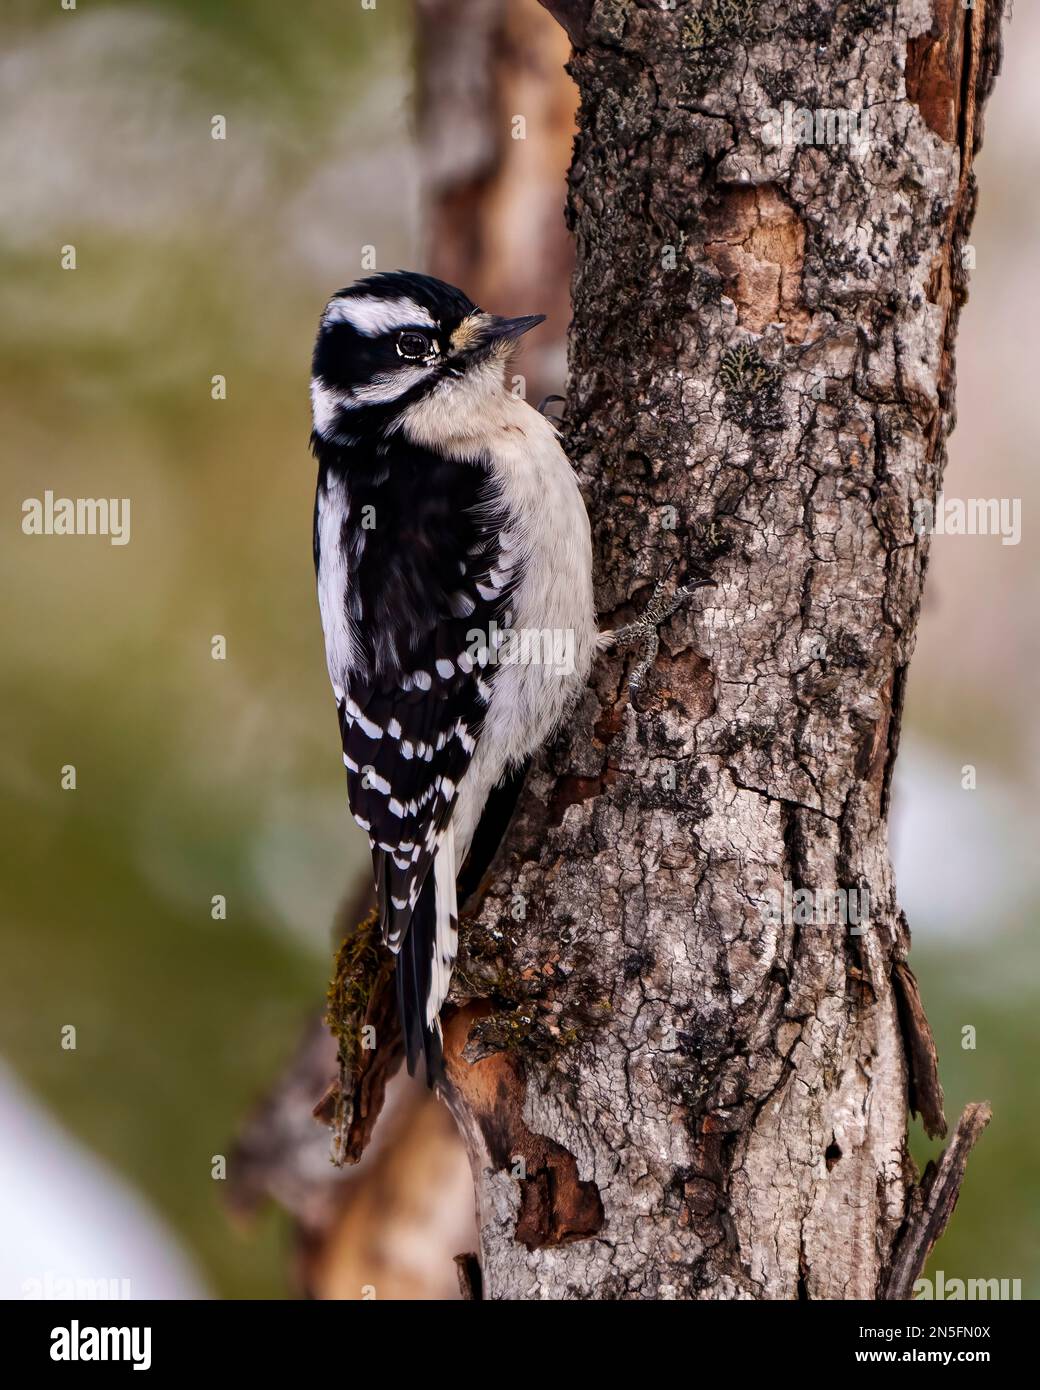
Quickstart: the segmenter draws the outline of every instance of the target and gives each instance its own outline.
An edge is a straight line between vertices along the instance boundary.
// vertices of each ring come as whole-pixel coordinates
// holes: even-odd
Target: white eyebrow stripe
[[[328,304],[325,314],[325,325],[341,322],[348,323],[364,336],[375,337],[403,328],[417,326],[436,328],[436,323],[426,309],[405,297],[387,299],[371,295],[359,295],[334,298]]]

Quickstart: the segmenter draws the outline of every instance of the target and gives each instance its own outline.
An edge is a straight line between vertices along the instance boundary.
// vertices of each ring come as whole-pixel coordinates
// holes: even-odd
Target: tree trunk
[[[659,578],[704,570],[715,580],[670,620],[640,696],[628,696],[625,653],[603,662],[569,728],[534,766],[482,902],[466,922],[446,1042],[453,1109],[470,1149],[477,1190],[483,1296],[494,1298],[873,1298],[905,1295],[954,1204],[965,1158],[986,1114],[973,1108],[939,1169],[918,1186],[906,1145],[908,1107],[932,1134],[945,1132],[935,1052],[907,960],[909,931],[896,899],[887,849],[888,798],[928,549],[914,510],[939,490],[953,411],[953,344],[967,278],[962,255],[976,200],[971,165],[1000,51],[1001,0],[762,4],[757,0],[697,0],[663,9],[611,0],[558,0],[550,6],[570,34],[581,107],[568,206],[577,249],[566,440],[593,518],[599,604],[605,626],[633,617]],[[843,893],[870,921],[828,925],[820,899],[805,919],[804,889]],[[865,111],[867,143],[841,140],[842,120]]]

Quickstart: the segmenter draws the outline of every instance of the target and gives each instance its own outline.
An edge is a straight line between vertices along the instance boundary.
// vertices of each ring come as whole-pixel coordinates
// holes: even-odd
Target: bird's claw
[[[640,690],[647,674],[658,655],[660,640],[658,628],[694,595],[697,589],[714,584],[713,580],[705,577],[677,587],[668,594],[665,580],[658,580],[646,608],[640,617],[616,630],[613,635],[615,645],[643,645],[643,652],[629,676],[629,686],[633,696]]]

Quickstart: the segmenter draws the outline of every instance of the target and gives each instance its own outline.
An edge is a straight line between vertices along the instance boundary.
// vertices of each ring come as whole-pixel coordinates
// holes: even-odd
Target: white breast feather
[[[484,728],[472,761],[462,781],[453,821],[457,862],[462,863],[489,792],[511,766],[518,764],[543,743],[566,714],[586,683],[598,640],[591,580],[592,560],[589,522],[573,471],[551,422],[502,387],[502,363],[493,361],[455,381],[448,380],[403,413],[401,428],[410,441],[460,459],[488,458],[510,520],[509,530],[524,564],[524,579],[513,600],[513,631],[549,629],[574,635],[574,670],[565,673],[550,665],[516,664],[499,667]]]
[[[319,561],[317,581],[319,607],[325,639],[328,670],[337,701],[343,699],[347,680],[353,668],[357,643],[350,618],[346,610],[345,599],[349,580],[348,559],[341,544],[341,530],[349,510],[349,499],[343,480],[330,475],[325,489],[319,490],[317,502],[317,525],[319,549]]]

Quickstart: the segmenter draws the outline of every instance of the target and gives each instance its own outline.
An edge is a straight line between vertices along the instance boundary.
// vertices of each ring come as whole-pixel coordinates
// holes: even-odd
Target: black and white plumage
[[[431,1084],[441,1069],[439,1013],[448,989],[457,943],[456,881],[491,790],[550,736],[580,691],[600,644],[593,605],[589,525],[576,480],[552,423],[505,388],[504,369],[516,338],[542,318],[502,319],[479,310],[462,292],[427,276],[398,272],[373,276],[333,295],[323,314],[312,361],[313,447],[319,465],[314,524],[314,557],[329,671],[338,708],[351,811],[370,841],[384,941],[397,955],[398,995],[410,1071],[422,1052]],[[504,632],[555,634],[569,661],[500,660],[496,643]]]

